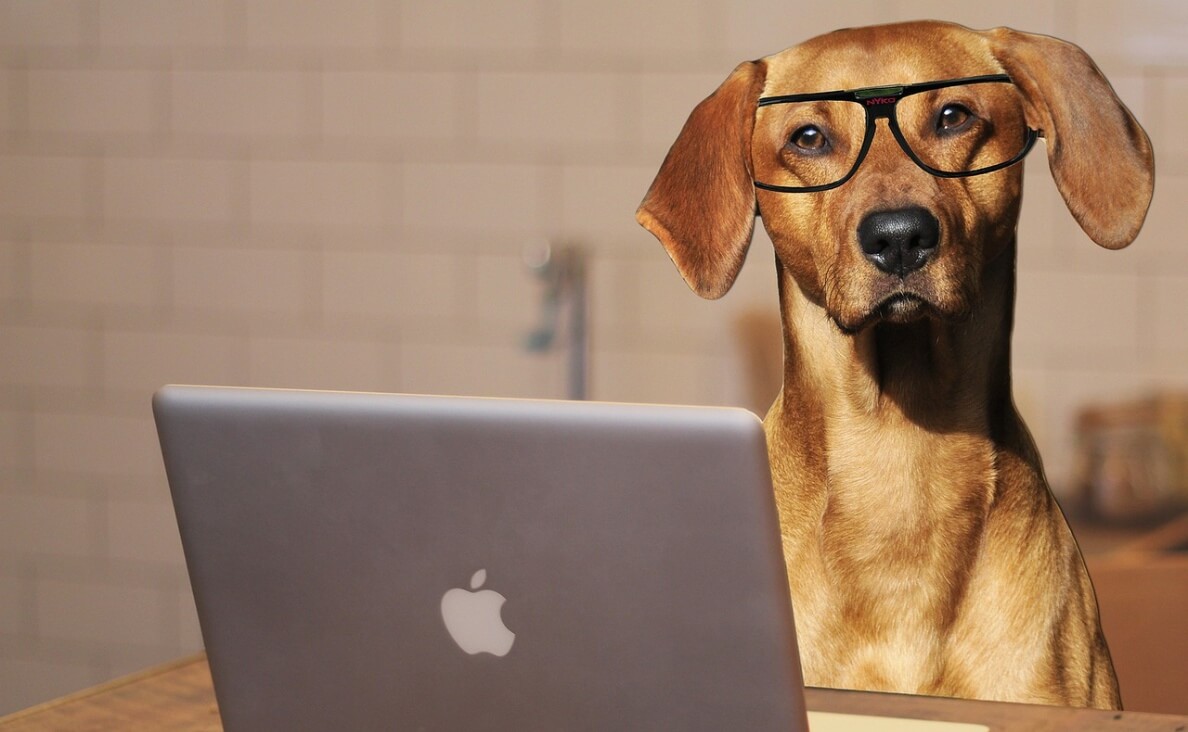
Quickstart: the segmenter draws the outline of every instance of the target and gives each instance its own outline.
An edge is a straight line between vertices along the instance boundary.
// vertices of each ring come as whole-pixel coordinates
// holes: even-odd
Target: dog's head
[[[688,284],[703,297],[718,298],[732,286],[751,240],[755,211],[760,211],[780,261],[809,299],[821,306],[841,329],[851,333],[877,321],[906,322],[922,317],[959,318],[968,313],[978,295],[981,269],[1013,240],[1022,185],[1021,164],[964,176],[1023,151],[1031,130],[1045,139],[1051,172],[1071,212],[1092,240],[1111,250],[1129,245],[1141,227],[1153,190],[1153,161],[1150,141],[1088,56],[1077,47],[1056,39],[1004,29],[980,32],[947,23],[921,22],[837,31],[739,67],[692,112],[636,214],[638,221],[661,240]],[[912,84],[1004,74],[1010,79],[924,90]],[[804,96],[857,88],[865,91],[841,103]],[[865,137],[865,156],[856,168],[850,164],[861,156],[868,117],[874,133]],[[877,107],[878,114],[868,115],[863,105]],[[826,188],[850,172],[843,184]]]

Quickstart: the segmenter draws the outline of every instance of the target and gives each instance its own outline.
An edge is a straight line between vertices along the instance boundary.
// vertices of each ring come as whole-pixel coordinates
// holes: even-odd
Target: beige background
[[[151,391],[166,381],[547,397],[564,396],[563,356],[528,354],[520,344],[538,319],[539,286],[521,263],[522,250],[549,242],[582,242],[592,254],[592,396],[599,399],[749,405],[734,319],[749,308],[775,308],[770,244],[760,237],[737,289],[717,304],[701,302],[687,290],[654,240],[632,222],[633,211],[686,115],[736,64],[839,26],[938,16],[980,27],[1007,25],[1075,40],[1092,54],[1153,137],[1160,165],[1156,197],[1146,229],[1131,251],[1104,253],[1082,236],[1053,189],[1040,151],[1030,159],[1023,221],[1015,366],[1017,395],[1059,489],[1070,477],[1072,413],[1086,399],[1110,400],[1188,384],[1188,248],[1181,224],[1188,181],[1188,5],[1177,0],[1000,0],[996,2],[655,0],[329,0],[0,1],[0,713],[198,648],[200,641],[149,413]]]

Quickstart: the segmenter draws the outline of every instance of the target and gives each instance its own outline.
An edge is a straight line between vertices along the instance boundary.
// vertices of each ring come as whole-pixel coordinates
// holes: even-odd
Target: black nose
[[[917,207],[868,214],[861,222],[858,228],[858,239],[864,255],[881,271],[903,277],[923,266],[935,251],[939,240],[939,223],[927,210]]]

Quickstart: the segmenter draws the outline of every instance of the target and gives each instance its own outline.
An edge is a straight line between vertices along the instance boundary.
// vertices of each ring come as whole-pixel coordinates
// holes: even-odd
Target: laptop
[[[154,396],[153,408],[219,708],[227,732],[266,730],[703,729],[806,730],[807,722],[795,635],[761,422],[739,409],[179,386],[166,386]],[[844,729],[847,715],[819,715],[812,728]]]

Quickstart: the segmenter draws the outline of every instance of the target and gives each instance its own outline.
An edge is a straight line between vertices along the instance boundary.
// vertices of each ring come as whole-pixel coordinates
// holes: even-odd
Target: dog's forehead
[[[916,22],[846,29],[813,38],[763,59],[768,68],[763,95],[808,93],[897,84],[906,84],[996,73],[1003,71],[991,53],[984,34],[955,24],[932,21]]]

